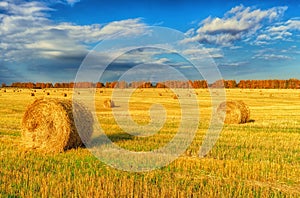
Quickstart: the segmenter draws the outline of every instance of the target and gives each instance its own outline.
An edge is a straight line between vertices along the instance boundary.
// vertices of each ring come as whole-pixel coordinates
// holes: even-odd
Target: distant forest
[[[39,89],[52,88],[73,88],[76,84],[76,88],[138,88],[198,88],[209,88],[207,87],[216,88],[238,88],[261,89],[300,89],[300,80],[296,79],[280,80],[240,80],[238,83],[234,80],[219,80],[209,85],[206,80],[182,81],[172,81],[156,82],[158,83],[144,81],[130,82],[120,81],[108,82],[104,83],[100,82],[92,83],[94,82],[85,82],[73,83],[75,82],[52,83],[36,82],[38,83],[28,82],[15,82],[10,85],[6,85],[5,83],[2,83],[2,88],[6,87],[19,88]]]

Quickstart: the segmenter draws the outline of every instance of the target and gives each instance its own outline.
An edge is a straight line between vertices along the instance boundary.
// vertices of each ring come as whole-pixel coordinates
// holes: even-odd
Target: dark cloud
[[[23,81],[24,79],[23,75],[18,72],[18,71],[10,69],[9,67],[5,66],[3,62],[1,63],[0,61],[0,83],[9,83],[7,84],[18,81]]]

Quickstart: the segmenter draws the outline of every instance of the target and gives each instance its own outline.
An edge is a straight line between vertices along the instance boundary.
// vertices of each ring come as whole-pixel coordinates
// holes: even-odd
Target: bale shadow
[[[94,146],[101,146],[106,144],[110,144],[112,142],[114,143],[122,141],[131,140],[135,137],[131,135],[126,133],[117,133],[115,134],[111,134],[101,135],[97,137],[93,138],[89,144],[89,146],[93,147]],[[109,140],[106,139],[108,138]]]

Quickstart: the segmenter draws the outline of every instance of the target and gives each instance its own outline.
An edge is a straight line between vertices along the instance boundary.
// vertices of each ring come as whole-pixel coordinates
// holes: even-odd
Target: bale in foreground
[[[219,116],[220,120],[224,119],[224,123],[227,124],[236,124],[245,123],[249,121],[250,117],[250,111],[247,105],[242,101],[238,100],[239,101],[227,101],[223,102],[218,106],[217,111],[217,115]],[[224,118],[225,116],[225,120]]]
[[[72,111],[72,100],[54,99],[38,99],[28,106],[22,120],[22,138],[26,147],[43,151],[44,152],[61,152],[65,150],[82,146],[89,141],[92,133],[93,118],[91,113],[86,108],[80,104],[74,102],[74,111]],[[76,123],[78,127],[76,129],[74,118],[76,118]],[[80,136],[78,133],[80,130]]]

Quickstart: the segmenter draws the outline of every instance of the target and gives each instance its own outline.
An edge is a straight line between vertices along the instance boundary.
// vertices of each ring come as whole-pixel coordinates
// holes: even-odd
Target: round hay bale
[[[110,100],[111,99],[106,99],[104,102],[103,106],[106,108],[111,108],[115,107],[114,101]]]
[[[243,101],[239,100],[237,101],[227,101],[223,102],[218,106],[217,110],[217,114],[222,121],[225,116],[224,123],[227,124],[236,124],[245,123],[249,121],[250,117],[250,111],[248,107]]]
[[[173,99],[178,99],[178,95],[175,94],[173,97]]]
[[[162,93],[158,93],[159,96],[162,96]]]
[[[50,95],[50,92],[47,92],[46,95]]]
[[[67,97],[67,93],[64,93],[63,96],[66,97]]]
[[[35,94],[33,93],[31,93],[31,96],[35,96]]]
[[[65,150],[82,146],[89,141],[93,130],[93,119],[92,115],[85,107],[78,103],[74,103],[75,108],[72,112],[72,100],[54,99],[38,99],[31,103],[27,108],[22,120],[22,140],[27,148],[35,149],[47,153],[52,152],[56,153],[65,151]],[[76,123],[79,123],[80,128],[76,129],[74,118],[76,118]],[[84,133],[79,135],[77,131]],[[79,116],[73,116],[74,115],[81,115]]]

